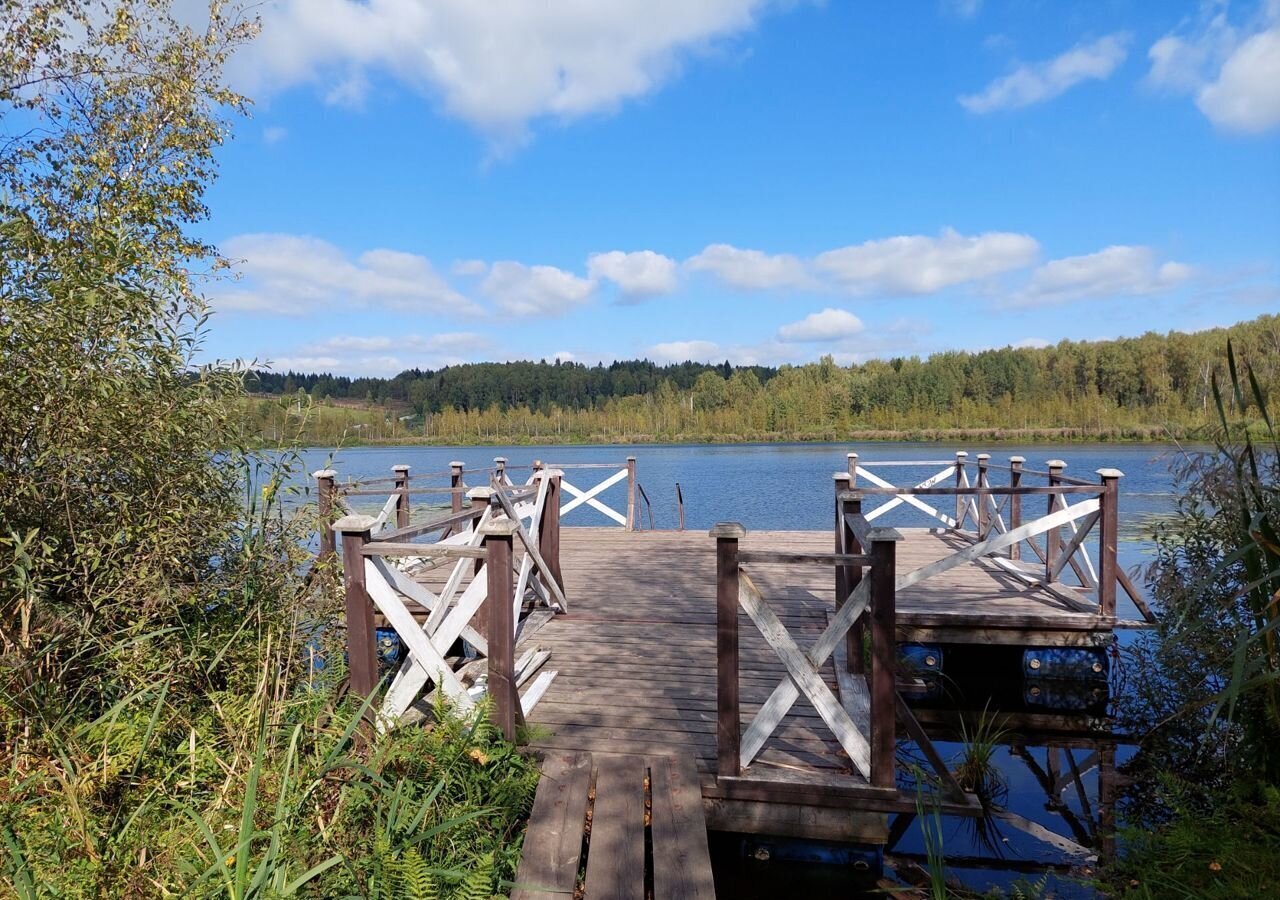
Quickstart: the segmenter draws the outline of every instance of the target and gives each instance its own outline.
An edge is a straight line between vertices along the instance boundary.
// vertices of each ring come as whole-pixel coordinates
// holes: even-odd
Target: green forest
[[[285,437],[321,444],[373,441],[480,442],[591,442],[717,440],[933,439],[976,435],[989,440],[1162,439],[1187,435],[1212,422],[1211,382],[1223,365],[1221,349],[1228,339],[1253,361],[1262,382],[1275,385],[1280,362],[1280,316],[1268,315],[1232,326],[1193,333],[1172,332],[1106,341],[1063,341],[1051,347],[942,352],[928,357],[895,358],[842,367],[827,356],[812,364],[774,368],[686,363],[660,366],[644,359],[591,367],[576,363],[519,362],[470,364],[429,371],[414,369],[386,379],[291,373],[254,372],[255,397],[244,404],[248,437],[272,442]]]

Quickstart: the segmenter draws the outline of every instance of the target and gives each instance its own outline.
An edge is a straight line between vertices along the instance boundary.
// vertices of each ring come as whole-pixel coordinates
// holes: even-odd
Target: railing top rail
[[[941,496],[972,495],[1029,495],[1098,494],[1103,490],[1102,485],[1090,482],[1085,482],[1078,484],[1069,484],[1013,487],[1008,485],[931,487],[927,488],[911,487],[859,487],[844,493],[851,495],[846,499],[855,499],[866,496],[889,496],[912,495]]]
[[[955,465],[956,459],[926,460],[868,460],[858,457],[857,465],[864,468],[895,466],[899,467],[918,466],[932,466]]]
[[[1054,477],[1064,484],[1097,486],[1097,482],[1066,475],[1062,473],[1051,473],[1047,471],[1028,469],[1023,469],[1023,474],[1032,476],[1045,477],[1045,478]]]
[[[627,463],[624,461],[619,463],[565,463],[547,464],[546,468],[571,469],[592,469],[597,468],[606,469],[621,469],[626,467]]]
[[[376,540],[364,544],[361,549],[361,553],[366,556],[419,556],[484,559],[487,551],[482,547],[472,547],[461,545],[437,544],[420,544],[407,542]]]
[[[484,511],[482,507],[470,508],[419,524],[384,532],[379,535],[379,542],[394,542],[403,541],[449,527],[463,525],[482,516]],[[430,545],[420,545],[424,548]]]
[[[743,563],[771,564],[778,563],[813,563],[834,565],[869,566],[873,563],[871,556],[866,554],[848,554],[834,553],[758,550],[744,550],[739,552],[738,559]]]

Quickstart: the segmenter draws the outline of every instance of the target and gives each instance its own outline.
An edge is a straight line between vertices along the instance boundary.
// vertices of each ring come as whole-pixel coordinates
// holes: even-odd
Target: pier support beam
[[[739,540],[746,535],[746,529],[740,523],[727,522],[718,524],[710,530],[710,536],[716,540],[717,583],[717,748],[718,776],[735,777],[740,775],[741,722],[739,692],[739,645],[738,624],[739,570]]]
[[[896,543],[902,539],[900,533],[891,528],[874,528],[869,531],[871,566],[871,625],[870,709],[871,713],[871,782],[874,787],[895,787],[896,734],[897,701],[896,696]]]
[[[519,524],[503,516],[490,521],[483,530],[483,544],[486,554],[487,598],[488,690],[492,703],[491,721],[507,741],[515,741],[519,703],[514,667],[514,590],[512,566],[514,537]]]
[[[395,477],[396,490],[401,492],[398,497],[396,507],[397,528],[404,528],[409,525],[410,517],[410,499],[408,494],[410,477],[410,465],[393,465],[393,470]]]
[[[324,562],[334,557],[336,548],[335,536],[333,528],[333,516],[336,494],[335,480],[338,473],[331,469],[323,469],[312,473],[316,482],[319,541],[318,562]]]
[[[341,535],[349,678],[352,692],[361,697],[368,697],[375,689],[378,679],[373,603],[366,589],[364,547],[371,539],[371,530],[376,520],[372,517],[363,515],[350,515],[337,520],[332,529]]]
[[[1118,533],[1118,483],[1123,474],[1120,470],[1112,468],[1097,469],[1103,488],[1100,500],[1099,543],[1098,599],[1102,615],[1114,617],[1116,613],[1116,598],[1119,575],[1117,555]]]

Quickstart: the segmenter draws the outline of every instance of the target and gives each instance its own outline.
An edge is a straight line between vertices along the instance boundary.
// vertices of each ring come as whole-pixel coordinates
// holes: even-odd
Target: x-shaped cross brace
[[[741,571],[739,602],[784,664],[789,676],[779,683],[743,735],[740,746],[740,760],[743,767],[749,765],[803,691],[835,736],[859,772],[869,779],[871,770],[870,745],[818,673],[852,625],[868,606],[870,581],[864,580],[854,590],[807,652],[802,651],[746,573]]]

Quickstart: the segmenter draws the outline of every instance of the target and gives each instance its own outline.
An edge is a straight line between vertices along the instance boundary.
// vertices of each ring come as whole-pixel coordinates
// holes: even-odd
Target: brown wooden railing
[[[543,468],[535,472],[529,485],[498,484],[468,489],[469,507],[451,510],[424,523],[375,532],[378,517],[350,514],[333,523],[333,531],[340,535],[346,602],[347,642],[351,689],[366,697],[377,687],[378,674],[374,632],[375,609],[394,628],[407,652],[378,707],[378,725],[392,727],[430,681],[461,709],[470,707],[473,701],[446,658],[453,644],[462,637],[486,659],[493,721],[510,740],[522,715],[517,688],[514,649],[519,613],[527,595],[557,611],[568,610],[560,566],[561,471]],[[435,566],[453,565],[442,587],[434,592],[402,569],[405,557]],[[420,607],[426,619],[413,616],[412,606]],[[422,537],[437,537],[433,542],[419,542]]]
[[[1119,482],[1124,473],[1112,468],[1099,469],[1096,483],[1065,475],[1066,462],[1050,459],[1044,471],[1025,468],[1025,458],[1013,455],[1007,465],[992,464],[988,453],[978,454],[970,465],[967,451],[958,451],[953,460],[861,462],[857,453],[848,454],[848,471],[837,476],[845,482],[837,490],[850,490],[851,506],[871,522],[898,507],[906,506],[970,544],[949,556],[897,577],[899,591],[961,565],[983,560],[1028,585],[1039,587],[1074,607],[1115,620],[1118,589],[1124,590],[1147,622],[1155,622],[1154,615],[1117,560]],[[897,486],[876,470],[895,467],[918,467],[941,466],[940,470],[915,485]],[[1043,497],[1045,513],[1027,518],[1024,505]],[[995,484],[991,476],[996,472],[1007,473],[1007,481]],[[1067,569],[1075,576],[1075,584],[1063,580]],[[1087,548],[1094,537],[1097,562]],[[864,503],[885,500],[873,508],[864,510]]]
[[[892,529],[872,528],[856,513],[848,523],[867,552],[840,544],[833,553],[799,553],[770,550],[743,550],[739,544],[748,532],[738,523],[721,523],[710,530],[716,544],[717,621],[717,783],[740,794],[788,796],[816,788],[811,778],[791,780],[774,768],[762,776],[751,765],[801,694],[809,700],[863,780],[872,789],[893,790],[897,704],[895,682],[895,554],[900,535]],[[780,620],[749,574],[753,563],[832,566],[838,604],[824,632],[806,649],[802,649]],[[743,733],[739,692],[739,609],[744,610],[780,659],[787,673]],[[853,626],[864,618],[869,621],[871,651],[868,678],[850,679],[851,695],[836,699],[820,672],[843,643],[860,661],[863,650],[848,637]]]

